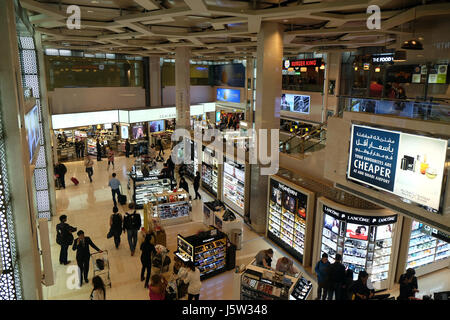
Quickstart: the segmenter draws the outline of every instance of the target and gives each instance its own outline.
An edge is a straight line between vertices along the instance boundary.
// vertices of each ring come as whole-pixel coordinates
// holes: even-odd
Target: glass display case
[[[252,264],[247,265],[241,276],[240,295],[240,300],[307,300],[311,299],[312,283],[302,276],[298,274],[294,277],[282,274],[282,273],[259,267],[251,263]]]
[[[411,231],[406,268],[413,268],[415,269],[450,257],[450,238],[449,236],[418,221],[413,221]]]
[[[157,193],[153,194],[153,199],[156,200],[152,202],[151,210],[151,214],[152,218],[157,217],[165,224],[172,223],[179,223],[191,220],[190,216],[191,208],[191,204],[189,199],[189,195],[186,191],[182,190],[175,192],[169,191],[161,193]]]
[[[286,250],[297,259],[303,263],[304,248],[306,231],[306,213],[308,196],[297,190],[295,190],[276,180],[270,178],[270,193],[268,211],[268,238],[275,242]]]
[[[360,271],[365,270],[371,275],[371,282],[380,282],[388,279],[392,252],[392,243],[396,225],[397,215],[380,217],[361,216],[339,211],[324,205],[323,208],[323,226],[321,240],[321,253],[327,253],[329,262],[334,264],[336,253],[341,254],[345,267],[354,271],[354,280],[356,280]]]
[[[191,155],[190,159],[192,160],[192,163],[188,164],[186,164],[186,176],[191,177],[189,178],[194,178],[198,170],[198,163],[199,165],[197,146],[197,142],[193,141],[194,140],[187,139],[188,143],[190,143]]]
[[[128,190],[130,190],[130,195],[133,200],[135,204],[135,209],[142,209],[144,204],[147,202],[150,203],[156,203],[157,201],[155,194],[159,194],[171,190],[171,183],[170,179],[166,178],[159,178],[159,170],[152,170],[150,177],[143,177],[141,172],[139,168],[133,167],[132,171],[129,173],[128,184]]]
[[[231,202],[240,209],[240,213],[243,214],[245,206],[245,166],[226,159],[224,163],[223,178],[223,193],[224,199]]]
[[[202,161],[202,170],[201,174],[202,182],[202,187],[212,194],[216,198],[218,195],[218,185],[219,181],[218,172],[219,172],[218,165],[218,160],[214,156],[214,151],[203,146]]]
[[[177,241],[177,250],[174,254],[184,261],[192,261],[196,267],[199,267],[201,278],[203,280],[219,273],[226,271],[227,236],[216,229],[211,230],[187,237],[184,237],[178,234]]]

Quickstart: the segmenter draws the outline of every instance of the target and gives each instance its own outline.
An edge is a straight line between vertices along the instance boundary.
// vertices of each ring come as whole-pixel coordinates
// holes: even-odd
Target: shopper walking
[[[120,191],[121,184],[119,180],[116,177],[116,173],[113,173],[111,178],[108,184],[109,187],[111,187],[112,195],[115,208],[117,206],[116,195],[117,193],[117,197],[121,194]]]
[[[151,281],[149,290],[149,294],[150,300],[165,300],[165,294],[167,285],[167,281],[163,276],[158,274],[154,274],[151,278]]]
[[[80,140],[80,157],[83,158],[84,158],[84,154],[86,146],[85,140],[82,137]]]
[[[326,300],[327,296],[328,288],[327,280],[328,282],[328,269],[330,265],[329,261],[328,260],[328,256],[325,252],[324,254],[323,252],[321,260],[318,261],[315,267],[315,271],[317,275],[318,281],[318,291],[317,300]]]
[[[255,258],[256,265],[260,267],[264,267],[270,269],[271,269],[271,265],[273,256],[273,251],[270,247],[269,249],[259,251]]]
[[[201,201],[201,196],[198,191],[200,186],[200,173],[198,170],[194,179],[194,186],[195,196],[194,200],[197,200],[198,197]]]
[[[157,156],[161,157],[161,151],[164,156],[164,149],[162,143],[161,137],[159,135],[157,138],[156,144],[159,149],[159,155]]]
[[[131,144],[130,146],[129,139],[126,139],[125,146],[125,152],[126,158],[129,158],[130,150]]]
[[[65,165],[63,163],[57,162],[55,167],[54,169],[54,173],[57,178],[59,183],[61,187],[65,189],[65,174],[67,173],[67,169]]]
[[[173,179],[175,178],[174,173],[175,169],[175,165],[171,157],[171,155],[170,155],[166,162],[170,173],[170,178]]]
[[[179,188],[180,188],[184,189],[188,194],[189,192],[189,188],[188,184],[184,178],[183,176],[180,180],[179,184]]]
[[[142,222],[141,221],[141,216],[134,211],[132,214],[126,213],[124,219],[123,227],[124,231],[126,230],[131,253],[131,256],[133,256],[135,252],[135,250],[137,243],[137,237],[138,231],[141,227]]]
[[[73,227],[66,223],[67,221],[67,216],[62,214],[59,218],[60,222],[56,227],[56,231],[57,235],[56,237],[56,241],[61,247],[59,259],[60,264],[67,265],[72,261],[68,260],[68,248],[73,242],[74,238],[72,234],[73,232],[77,231],[77,227]]]
[[[93,289],[90,295],[90,300],[106,300],[106,291],[104,283],[101,277],[100,276],[96,276],[92,278]]]
[[[109,147],[108,154],[108,165],[107,169],[109,170],[110,166],[111,163],[114,171],[114,152],[111,147],[110,149]]]
[[[420,291],[418,289],[417,279],[415,276],[415,270],[412,268],[407,268],[406,273],[401,275],[399,280],[400,286],[400,294],[397,299],[398,300],[417,300],[417,298],[415,298],[415,294]]]
[[[329,279],[328,296],[328,300],[332,300],[334,293],[335,297],[335,300],[344,300],[343,293],[345,286],[345,278],[346,272],[345,267],[342,263],[342,257],[340,254],[336,254],[335,261],[334,263],[330,265],[329,270]]]
[[[90,155],[87,155],[86,159],[85,160],[85,170],[88,175],[90,182],[91,183],[92,183],[93,167],[94,163]]]
[[[103,252],[91,241],[90,237],[85,237],[84,232],[81,230],[77,232],[78,238],[74,241],[73,248],[72,246],[73,251],[77,251],[76,254],[76,258],[79,269],[80,281],[80,286],[82,286],[83,278],[84,277],[85,282],[88,283],[89,264],[90,260],[90,252],[89,247],[93,248],[99,252]]]
[[[123,227],[123,220],[122,216],[119,212],[119,210],[115,205],[113,208],[113,213],[110,218],[110,230],[107,237],[108,238],[114,237],[114,241],[116,249],[118,249],[120,244],[122,231]]]
[[[152,234],[147,234],[144,241],[143,242],[140,247],[141,253],[141,262],[142,266],[141,271],[141,281],[145,281],[145,285],[143,287],[148,288],[150,276],[151,274],[151,268],[152,256],[156,254],[155,246],[151,243],[152,238]],[[147,274],[145,278],[145,273],[147,270]]]
[[[74,145],[76,153],[76,158],[79,159],[80,157],[80,146],[79,141],[77,138],[74,143]]]
[[[96,147],[97,153],[97,161],[101,161],[102,149],[102,147],[100,143],[99,139],[97,139]]]
[[[188,285],[188,290],[187,288],[188,296],[188,300],[199,300],[200,291],[202,284],[201,285],[200,275],[200,271],[199,269],[195,267],[194,263],[192,261],[188,261],[186,265],[188,269],[187,275],[183,282]]]

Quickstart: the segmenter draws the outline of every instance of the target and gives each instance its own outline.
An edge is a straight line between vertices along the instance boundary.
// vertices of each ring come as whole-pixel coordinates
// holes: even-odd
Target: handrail
[[[357,99],[378,100],[382,100],[398,102],[407,102],[422,103],[437,104],[441,104],[442,102],[449,103],[450,103],[450,99],[448,98],[436,98],[432,97],[428,99],[416,98],[410,98],[400,99],[384,97],[376,97],[364,96],[344,95],[338,95],[335,97],[340,98],[352,98]]]

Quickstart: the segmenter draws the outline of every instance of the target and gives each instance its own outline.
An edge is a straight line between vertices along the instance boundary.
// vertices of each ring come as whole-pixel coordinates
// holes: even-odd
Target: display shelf
[[[408,263],[410,263],[416,260],[420,260],[420,259],[432,256],[435,254],[433,250],[430,250],[430,252],[424,254],[419,256],[409,258],[411,257],[408,254]],[[423,252],[425,252],[430,249],[426,249],[428,250],[424,250]],[[411,259],[412,258],[414,259]]]
[[[214,229],[207,232],[204,232],[198,235],[194,235],[189,237],[183,237],[178,234],[178,246],[177,255],[183,256],[193,262],[199,268],[202,280],[203,279],[224,271],[226,264],[226,235],[216,229]]]
[[[436,257],[435,260],[440,260],[444,259],[448,257],[450,257],[450,250],[445,250],[447,251],[442,251],[438,253],[436,253]]]

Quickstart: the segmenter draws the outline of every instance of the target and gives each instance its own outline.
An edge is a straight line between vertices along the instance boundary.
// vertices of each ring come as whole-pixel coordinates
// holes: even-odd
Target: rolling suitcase
[[[72,177],[71,180],[75,185],[78,185],[79,183],[79,181],[74,177]]]
[[[125,205],[127,203],[127,199],[126,195],[123,194],[119,194],[121,195],[118,195],[118,200],[120,204],[121,205]]]

